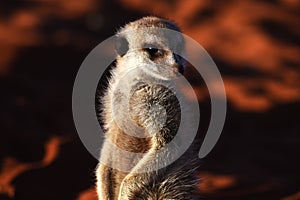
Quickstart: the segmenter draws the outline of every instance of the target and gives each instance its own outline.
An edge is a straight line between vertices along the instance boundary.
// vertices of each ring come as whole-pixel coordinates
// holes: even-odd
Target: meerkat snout
[[[176,63],[175,64],[174,66],[180,74],[183,74],[184,72],[184,68],[186,64],[183,58],[180,56],[174,53],[173,54],[174,58]]]

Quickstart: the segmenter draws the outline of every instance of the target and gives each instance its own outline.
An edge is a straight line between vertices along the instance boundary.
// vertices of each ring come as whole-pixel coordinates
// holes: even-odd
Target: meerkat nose
[[[180,74],[183,74],[184,72],[184,68],[182,64],[182,60],[180,56],[174,53],[173,52],[173,56],[175,60],[175,62],[176,62],[174,66]]]
[[[179,73],[183,75],[184,70],[183,66],[179,63],[174,63],[176,64],[172,65],[173,70],[175,73]]]

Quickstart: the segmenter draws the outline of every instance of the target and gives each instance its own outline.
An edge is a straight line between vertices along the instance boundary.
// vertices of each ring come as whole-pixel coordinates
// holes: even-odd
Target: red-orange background
[[[228,101],[228,114],[223,133],[216,147],[206,159],[199,172],[203,180],[200,186],[204,197],[210,199],[276,199],[293,200],[300,199],[300,164],[299,160],[300,140],[299,114],[300,110],[300,40],[299,17],[300,3],[296,0],[246,0],[212,1],[190,0],[147,0],[101,0],[9,0],[0,2],[0,71],[1,107],[0,152],[0,199],[73,199],[90,200],[94,199],[93,185],[94,181],[93,171],[97,162],[84,148],[77,136],[72,119],[71,106],[72,85],[81,63],[90,50],[109,36],[114,34],[117,28],[137,18],[151,14],[171,19],[180,25],[183,32],[198,41],[210,54],[218,66],[224,80]],[[201,87],[196,88],[200,102],[205,106],[208,98]]]

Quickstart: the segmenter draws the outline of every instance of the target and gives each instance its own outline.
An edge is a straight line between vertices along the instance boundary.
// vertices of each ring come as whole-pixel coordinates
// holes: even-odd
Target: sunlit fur
[[[180,31],[178,27],[172,22],[155,17],[146,17],[128,24],[117,33],[118,37],[126,39],[124,44],[118,45],[125,49],[118,57],[110,79],[108,88],[105,94],[101,99],[103,105],[102,118],[106,132],[106,139],[101,151],[101,159],[105,159],[110,163],[110,167],[100,163],[96,171],[97,180],[97,189],[99,200],[156,200],[169,199],[184,200],[199,199],[196,185],[198,180],[195,176],[195,171],[199,165],[199,161],[196,157],[196,149],[192,148],[172,164],[159,170],[155,169],[156,164],[149,161],[155,151],[162,148],[173,139],[179,126],[182,109],[181,109],[175,94],[169,89],[159,84],[153,83],[136,84],[145,80],[168,81],[180,75],[177,69],[178,65],[184,65],[183,60],[180,64],[174,58],[173,52],[171,50],[171,42],[181,47],[180,51],[184,52],[184,42],[183,37],[176,38],[172,41],[160,34],[155,32],[145,32],[144,27],[161,28],[165,28]],[[117,109],[120,119],[126,119],[127,115],[139,126],[144,128],[146,138],[139,138],[128,135],[121,130],[112,117],[112,108]],[[120,157],[117,152],[113,151],[108,144],[108,140],[127,151],[145,153],[142,159]],[[158,45],[165,51],[156,59],[150,59],[148,54],[144,49],[144,44],[149,44]],[[134,163],[136,164],[129,173],[110,168],[120,163],[124,166]],[[125,93],[129,93],[129,114],[125,106],[119,103],[118,98],[122,98]],[[148,106],[157,103],[165,109],[166,113],[159,109],[150,112]],[[169,152],[165,152],[164,157],[158,158],[158,162],[164,162],[164,159],[168,159]],[[149,172],[143,173],[136,173],[143,167],[148,169]],[[166,115],[166,121],[162,124],[158,117]],[[124,75],[128,76],[127,78],[134,81],[126,83],[126,80],[121,80]],[[119,88],[120,81],[125,81],[122,85],[122,89]],[[128,121],[120,121],[125,127]]]

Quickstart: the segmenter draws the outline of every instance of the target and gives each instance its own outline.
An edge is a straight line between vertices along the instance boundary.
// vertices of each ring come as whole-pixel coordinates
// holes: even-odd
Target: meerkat
[[[139,199],[152,200],[174,199],[181,200],[199,199],[196,184],[198,180],[195,175],[195,171],[199,164],[199,160],[193,156],[198,154],[193,149],[186,155],[182,156],[173,163],[157,170],[156,165],[164,161],[164,157],[168,157],[171,152],[164,152],[157,158],[155,152],[161,149],[171,141],[175,136],[180,123],[182,110],[174,92],[163,84],[183,74],[186,62],[181,57],[173,53],[172,49],[176,48],[177,52],[184,53],[184,40],[182,36],[171,38],[150,28],[165,28],[180,32],[179,28],[174,22],[155,17],[145,17],[128,24],[117,33],[116,50],[117,54],[116,65],[111,72],[107,90],[101,99],[103,107],[101,119],[104,123],[105,139],[101,152],[100,159],[105,160],[108,165],[100,162],[96,170],[98,196],[100,200],[135,200]],[[134,156],[120,155],[111,144],[125,151],[138,153]],[[140,135],[130,134],[138,129]],[[119,170],[117,166],[127,169],[123,171]]]

